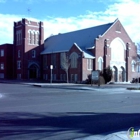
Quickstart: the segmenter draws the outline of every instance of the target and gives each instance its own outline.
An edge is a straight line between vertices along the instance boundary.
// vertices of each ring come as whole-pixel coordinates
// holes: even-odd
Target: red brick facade
[[[51,44],[48,44],[48,40],[53,39],[51,37],[45,40],[45,45],[43,45],[44,41],[44,28],[42,22],[36,22],[30,21],[26,19],[22,19],[21,21],[14,23],[14,33],[13,44],[0,45],[0,50],[4,50],[4,56],[0,56],[0,61],[2,69],[0,69],[0,78],[4,78],[9,79],[11,78],[16,79],[42,79],[50,81],[51,75],[50,65],[53,65],[52,76],[53,81],[66,81],[66,73],[61,67],[61,53],[65,52],[69,58],[70,66],[68,72],[68,77],[70,82],[80,82],[85,81],[92,70],[96,70],[106,68],[107,66],[111,66],[113,70],[113,76],[112,81],[120,82],[121,81],[130,81],[137,76],[136,67],[132,68],[132,62],[136,61],[136,47],[126,32],[119,20],[117,20],[111,24],[109,28],[101,34],[99,34],[95,37],[93,37],[91,42],[89,48],[81,48],[82,44],[79,48],[78,40],[76,43],[77,38],[74,39],[73,45],[69,46],[69,49],[64,49],[65,51],[54,51],[52,48],[51,52],[47,53],[43,50],[47,50],[47,46],[51,47]],[[117,51],[118,50],[112,46],[118,46],[121,50],[122,57]],[[61,34],[55,36],[58,40],[60,36],[61,38]],[[55,43],[55,40],[52,40],[52,44]],[[58,43],[58,48],[61,47]],[[69,32],[65,35],[68,36]],[[59,41],[63,44],[60,39]],[[4,64],[4,70],[3,67],[3,62]],[[113,51],[117,53],[116,55]],[[79,31],[75,31],[76,33]],[[71,38],[68,39],[71,40]]]
[[[13,79],[13,70],[14,72],[13,67],[13,60],[14,56],[13,58],[14,53],[13,48],[13,44],[3,44],[5,45],[0,45],[0,78]]]

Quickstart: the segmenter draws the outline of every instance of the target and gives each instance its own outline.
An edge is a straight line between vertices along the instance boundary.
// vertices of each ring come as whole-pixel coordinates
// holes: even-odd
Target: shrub
[[[110,66],[109,66],[103,70],[103,76],[105,80],[105,84],[106,83],[110,81],[111,81],[112,77],[112,70]]]

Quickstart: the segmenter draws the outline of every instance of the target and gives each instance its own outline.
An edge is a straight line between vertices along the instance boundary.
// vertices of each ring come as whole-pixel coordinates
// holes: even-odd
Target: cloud
[[[7,1],[5,0],[0,0],[0,3],[5,3]]]
[[[140,42],[140,32],[139,34],[140,26],[139,27],[140,20],[139,16],[140,10],[140,1],[138,0],[115,0],[115,3],[113,3],[107,6],[106,10],[97,12],[89,11],[84,15],[80,15],[76,17],[69,17],[65,18],[59,17],[51,17],[47,16],[43,19],[29,19],[38,21],[40,20],[44,22],[44,28],[45,32],[44,33],[45,39],[51,35],[54,34],[63,33],[71,31],[77,30],[94,26],[107,23],[112,22],[117,18],[119,18],[119,19],[129,35],[134,42]],[[0,14],[0,20],[1,18],[0,27],[0,44],[3,43],[12,43],[13,41],[13,22],[21,20],[24,16],[22,15],[4,15]],[[109,0],[110,2],[113,0]]]

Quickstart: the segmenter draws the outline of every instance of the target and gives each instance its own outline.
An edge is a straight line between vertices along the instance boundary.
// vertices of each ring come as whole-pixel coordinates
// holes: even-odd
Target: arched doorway
[[[125,80],[125,71],[124,67],[121,66],[122,72],[122,82],[126,81]]]
[[[114,70],[114,81],[117,82],[118,80],[118,70],[116,66],[113,66]]]
[[[28,74],[30,75],[28,75],[29,79],[38,79],[39,77],[39,66],[38,65],[34,63],[35,64],[31,64],[29,67],[29,69]]]
[[[126,68],[125,55],[126,46],[125,44],[121,38],[117,37],[118,38],[113,39],[111,43],[110,42],[111,54],[110,66],[114,69],[114,73],[113,76],[114,76],[113,80],[116,82],[124,82],[125,80],[125,66]]]

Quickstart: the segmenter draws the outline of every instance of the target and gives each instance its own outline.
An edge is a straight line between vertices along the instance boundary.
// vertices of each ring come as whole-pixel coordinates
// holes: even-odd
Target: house
[[[51,76],[51,71],[53,81],[67,81],[66,72],[62,68],[62,56],[66,55],[70,63],[70,66],[68,70],[68,77],[70,82],[81,82],[86,80],[89,74],[94,70],[99,70],[101,71],[108,66],[111,66],[113,73],[112,81],[119,82],[130,81],[137,76],[136,65],[137,58],[136,47],[122,25],[118,19],[113,22],[93,27],[75,31],[51,36],[44,40],[44,27],[43,22],[37,22],[28,20],[24,18],[22,20],[14,23],[13,44],[6,44],[0,45],[0,78],[2,79],[6,78],[7,79],[43,79],[50,82]],[[50,68],[54,67],[52,70]]]
[[[131,81],[136,74],[135,66],[136,48],[135,44],[134,44],[122,25],[117,18],[114,22],[85,29],[80,30],[62,34],[55,35],[48,38],[44,41],[44,51],[40,54],[44,56],[43,57],[44,62],[43,63],[44,67],[43,68],[43,76],[46,80],[50,79],[50,65],[53,65],[53,80],[62,80],[60,81],[66,80],[66,75],[63,69],[61,69],[61,64],[60,60],[61,60],[62,53],[66,53],[69,57],[70,61],[69,76],[69,80],[72,82],[80,82],[86,80],[88,75],[94,70],[102,70],[108,66],[112,66],[111,67],[113,71],[113,76],[112,81],[118,82]]]

